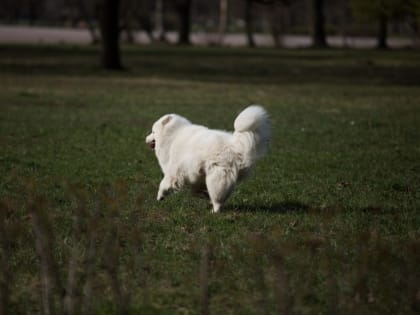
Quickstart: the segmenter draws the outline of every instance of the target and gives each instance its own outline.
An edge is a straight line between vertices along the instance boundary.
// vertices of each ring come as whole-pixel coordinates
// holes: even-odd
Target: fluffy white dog
[[[193,124],[185,118],[176,114],[166,114],[153,124],[152,131],[146,138],[146,142],[155,152],[164,176],[159,186],[157,200],[161,200],[171,192],[179,189],[186,184],[192,187],[193,192],[208,195],[213,207],[213,212],[218,212],[233,190],[236,184],[249,175],[257,159],[263,156],[267,151],[270,135],[270,124],[267,112],[261,106],[253,105],[248,107],[239,114],[234,122],[234,133],[209,129],[203,126]]]

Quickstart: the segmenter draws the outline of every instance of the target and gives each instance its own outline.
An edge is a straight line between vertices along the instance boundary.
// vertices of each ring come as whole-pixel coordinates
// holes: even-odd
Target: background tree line
[[[118,44],[123,39],[128,42],[135,42],[134,31],[141,30],[146,33],[151,42],[168,41],[167,32],[174,31],[178,32],[177,43],[187,45],[191,43],[190,34],[195,31],[215,34],[212,44],[222,43],[224,34],[228,32],[245,32],[249,47],[257,46],[253,35],[257,32],[271,33],[276,47],[281,47],[283,34],[307,34],[311,36],[313,46],[322,48],[328,46],[327,35],[354,36],[376,36],[378,48],[387,48],[387,39],[390,33],[399,36],[408,36],[420,39],[420,0],[247,0],[219,0],[215,1],[197,0],[3,0],[0,9],[0,21],[4,23],[20,23],[50,25],[61,25],[88,28],[94,43],[101,41],[104,47],[103,63],[111,68],[120,68]]]

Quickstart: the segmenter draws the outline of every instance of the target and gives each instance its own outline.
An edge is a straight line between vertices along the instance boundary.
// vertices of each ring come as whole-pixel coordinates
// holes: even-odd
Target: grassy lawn
[[[0,307],[8,307],[11,314],[42,314],[46,279],[54,279],[50,306],[62,310],[62,290],[66,291],[67,301],[74,301],[74,313],[121,314],[325,314],[418,314],[420,310],[420,54],[415,51],[292,50],[160,47],[125,47],[123,51],[124,72],[105,72],[98,67],[98,49],[94,47],[48,46],[0,46],[0,53],[0,288]],[[208,202],[190,196],[189,191],[182,191],[159,203],[155,199],[161,173],[153,152],[143,142],[155,119],[166,113],[176,112],[197,123],[232,131],[234,119],[241,109],[252,103],[264,104],[271,116],[273,125],[272,145],[268,156],[257,165],[254,176],[237,188],[222,213],[212,216]]]

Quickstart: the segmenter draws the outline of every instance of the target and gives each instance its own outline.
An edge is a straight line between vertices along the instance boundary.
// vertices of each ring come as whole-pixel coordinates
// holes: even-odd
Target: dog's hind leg
[[[232,192],[235,186],[236,181],[236,177],[234,173],[221,167],[216,166],[209,171],[206,176],[206,184],[210,199],[213,206],[213,213],[219,212],[223,204]]]

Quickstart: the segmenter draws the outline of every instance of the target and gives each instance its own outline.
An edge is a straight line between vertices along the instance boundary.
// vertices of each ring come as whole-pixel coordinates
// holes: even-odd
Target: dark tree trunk
[[[312,37],[312,43],[313,47],[323,48],[327,47],[326,35],[325,30],[324,4],[324,0],[311,0],[312,4],[312,20],[313,24]]]
[[[103,0],[103,4],[100,22],[102,41],[102,65],[105,69],[116,70],[121,70],[122,68],[120,57],[119,35],[120,31],[119,26],[119,18],[120,0]]]
[[[255,42],[253,36],[253,16],[252,11],[253,7],[252,0],[245,0],[245,21],[246,33],[248,45],[250,47],[256,47]]]
[[[179,31],[178,44],[185,45],[189,45],[190,43],[191,16],[191,8],[192,0],[178,0],[176,3],[176,9],[179,19]]]
[[[378,42],[377,45],[378,49],[387,49],[387,43],[388,29],[387,24],[388,20],[386,16],[385,15],[381,15],[379,18],[378,23],[379,28],[378,31],[378,39],[377,37]]]

